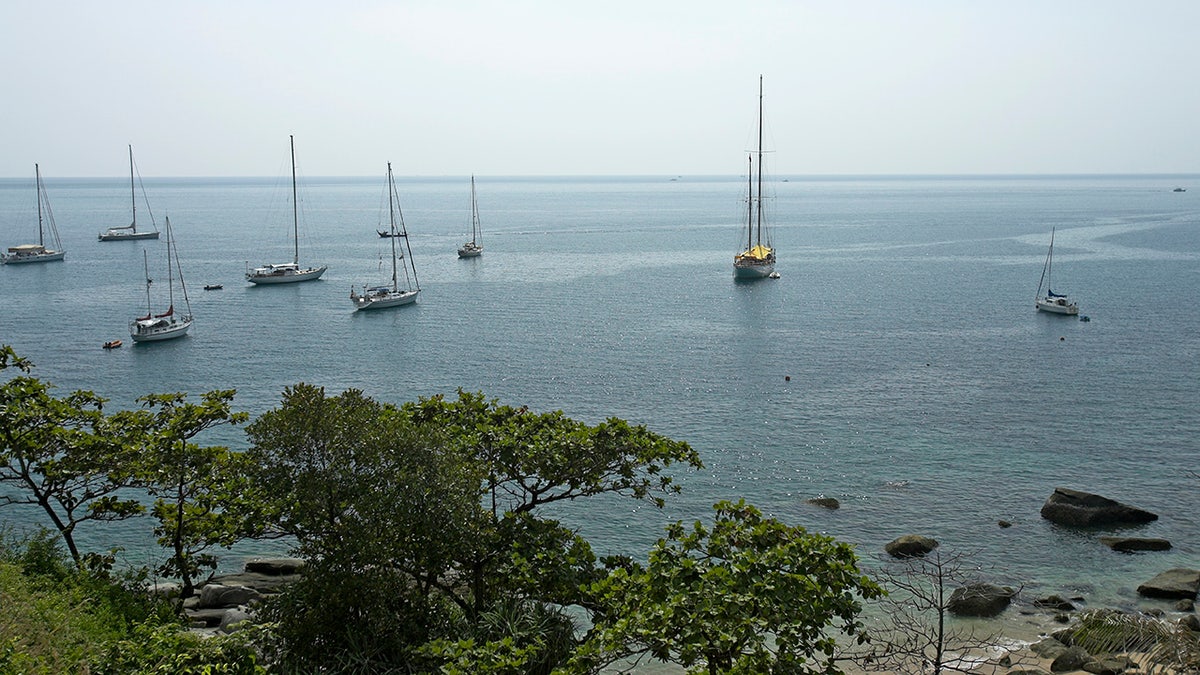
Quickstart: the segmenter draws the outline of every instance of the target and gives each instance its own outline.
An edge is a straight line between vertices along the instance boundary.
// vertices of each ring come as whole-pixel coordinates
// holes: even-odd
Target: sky
[[[141,177],[280,176],[288,172],[288,136],[295,135],[297,158],[305,176],[375,176],[391,161],[398,176],[739,175],[756,140],[759,76],[763,77],[764,141],[775,175],[1200,173],[1200,3],[1193,0],[602,0],[392,0],[221,0],[185,1],[3,0],[0,4],[0,177],[32,177],[34,162],[50,177],[128,176],[127,145],[132,145]]]

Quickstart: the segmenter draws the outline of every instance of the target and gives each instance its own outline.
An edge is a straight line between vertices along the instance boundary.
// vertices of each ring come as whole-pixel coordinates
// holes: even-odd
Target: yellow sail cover
[[[760,244],[757,244],[743,253],[739,254],[738,258],[748,258],[760,260],[764,260],[771,256],[773,252],[771,248]]]

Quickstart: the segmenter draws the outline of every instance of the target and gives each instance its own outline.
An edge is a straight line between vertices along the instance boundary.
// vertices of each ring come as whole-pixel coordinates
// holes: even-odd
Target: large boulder
[[[1100,538],[1101,543],[1116,551],[1126,552],[1141,551],[1162,551],[1171,549],[1171,544],[1167,539],[1105,536]]]
[[[947,609],[952,613],[960,616],[981,617],[991,617],[999,614],[1008,607],[1016,592],[1011,588],[982,583],[974,583],[954,590],[947,605]]]
[[[896,558],[922,557],[939,546],[938,542],[932,538],[910,534],[897,538],[885,545],[885,551],[890,555]]]
[[[1041,517],[1061,525],[1080,527],[1088,527],[1112,525],[1135,525],[1153,521],[1159,518],[1156,514],[1097,495],[1065,488],[1056,488],[1041,509]]]
[[[211,583],[204,586],[200,591],[200,608],[228,608],[246,604],[252,601],[261,599],[261,594],[252,588],[241,586],[230,586]]]
[[[247,561],[244,565],[245,572],[274,576],[296,575],[302,572],[305,565],[305,560],[297,558],[260,558]]]
[[[1141,596],[1168,599],[1190,599],[1195,600],[1200,589],[1200,570],[1176,568],[1161,573],[1138,587],[1137,591]]]

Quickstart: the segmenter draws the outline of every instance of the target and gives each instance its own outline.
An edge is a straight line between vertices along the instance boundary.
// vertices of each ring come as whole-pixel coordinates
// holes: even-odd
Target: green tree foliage
[[[82,566],[84,557],[75,540],[76,529],[86,521],[107,522],[125,519],[142,512],[144,508],[138,501],[119,492],[129,483],[129,469],[134,463],[138,449],[127,428],[101,411],[105,400],[89,391],[76,391],[62,398],[52,396],[50,385],[23,373],[0,384],[0,484],[8,484],[15,489],[0,497],[0,505],[24,504],[35,506],[45,514],[58,532],[76,564]],[[28,374],[32,365],[5,346],[0,351],[0,370],[13,366]]]
[[[558,522],[536,513],[543,505],[607,493],[652,500],[656,504],[677,488],[663,470],[678,461],[698,468],[699,458],[689,446],[615,419],[593,426],[571,420],[559,412],[538,414],[461,391],[456,401],[433,396],[398,408],[375,402],[354,389],[330,398],[321,388],[301,384],[286,390],[280,407],[261,416],[249,428],[256,489],[272,522],[299,541],[298,552],[311,562],[304,580],[290,595],[288,612],[280,612],[281,630],[302,629],[304,613],[322,611],[315,602],[349,603],[336,630],[347,634],[330,644],[300,631],[284,638],[295,651],[320,643],[322,655],[340,653],[343,660],[373,649],[379,662],[412,664],[431,652],[413,649],[438,638],[456,640],[505,607],[521,607],[527,614],[549,611],[545,603],[570,604],[586,600],[579,590],[601,576],[588,543]],[[550,642],[514,637],[523,645],[520,659],[541,660]],[[499,636],[493,631],[470,643],[494,645],[514,636]],[[397,627],[400,616],[405,636],[377,635],[382,627]],[[453,659],[468,663],[473,656],[458,650]],[[382,590],[387,600],[364,597]]]
[[[834,660],[836,637],[829,628],[851,636],[861,635],[860,600],[877,597],[883,590],[860,572],[851,546],[763,516],[757,509],[740,501],[717,503],[713,525],[673,523],[651,552],[646,567],[627,561],[591,588],[604,612],[598,614],[588,642],[577,654],[570,667],[576,672],[596,672],[616,659],[644,656],[681,665],[695,673],[838,673]]]
[[[183,393],[147,395],[138,399],[144,409],[116,414],[125,427],[139,429],[142,442],[131,482],[145,490],[153,502],[150,510],[157,522],[155,532],[159,543],[171,553],[157,571],[161,574],[181,581],[181,599],[192,595],[197,582],[204,573],[214,571],[219,561],[209,551],[216,546],[230,546],[243,536],[242,502],[247,486],[248,458],[225,447],[197,445],[192,439],[215,426],[241,423],[249,419],[246,413],[231,411],[234,390],[214,390],[202,395],[199,403],[189,403]]]

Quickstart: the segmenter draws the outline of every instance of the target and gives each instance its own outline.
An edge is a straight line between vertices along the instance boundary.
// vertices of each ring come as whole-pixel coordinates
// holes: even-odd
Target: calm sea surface
[[[620,416],[694,445],[707,468],[682,477],[684,492],[664,512],[622,499],[592,501],[560,510],[602,552],[643,553],[670,520],[704,518],[717,500],[744,498],[775,517],[850,541],[874,565],[885,543],[904,533],[924,533],[1034,593],[1081,593],[1093,604],[1137,605],[1136,586],[1166,568],[1200,566],[1200,176],[827,178],[797,177],[775,183],[770,211],[781,279],[735,284],[731,262],[741,240],[744,177],[476,178],[485,252],[478,260],[458,260],[454,251],[471,232],[468,177],[397,179],[423,294],[415,306],[368,313],[352,311],[349,287],[386,278],[383,164],[378,178],[306,179],[301,186],[301,262],[329,265],[321,281],[269,288],[244,283],[246,266],[291,260],[290,185],[271,179],[146,179],[145,191],[158,226],[170,215],[196,322],[189,337],[160,344],[132,346],[127,321],[146,310],[142,249],[150,251],[156,310],[166,301],[161,242],[96,242],[97,231],[129,222],[128,183],[114,179],[45,179],[68,259],[63,263],[0,267],[0,339],[37,364],[35,373],[66,391],[91,388],[122,408],[144,393],[237,388],[237,406],[255,416],[276,405],[285,386],[304,381],[397,403],[462,387],[539,410],[559,409],[588,423]],[[1038,517],[1041,505],[1057,485],[1092,491],[1160,513],[1161,519],[1129,534],[1171,539],[1170,552],[1122,556],[1098,544],[1096,535],[1058,528]],[[33,177],[0,180],[0,246],[35,240]],[[1075,297],[1090,322],[1035,313],[1033,303],[1052,228],[1056,228],[1054,287]],[[121,539],[134,563],[149,555],[144,524],[125,524],[89,534],[101,548]],[[242,431],[226,429],[208,440],[244,448]],[[830,512],[804,503],[813,496],[835,496],[843,506]],[[8,511],[8,523],[29,524],[29,512]],[[125,348],[105,352],[101,343],[124,338]],[[139,194],[139,223],[150,220]]]

